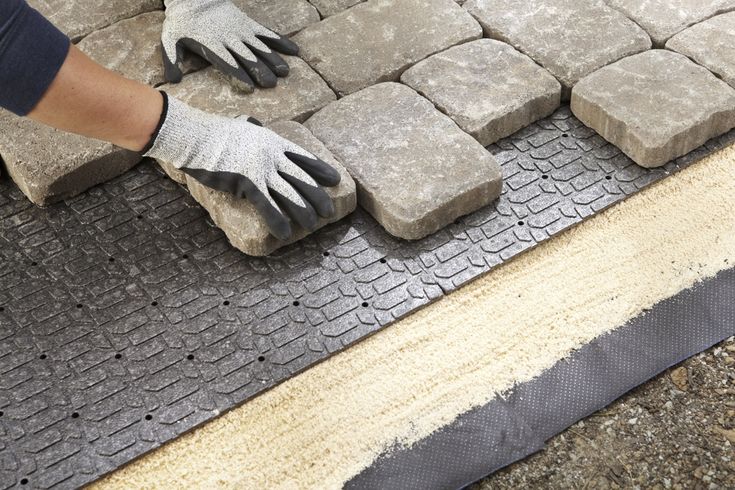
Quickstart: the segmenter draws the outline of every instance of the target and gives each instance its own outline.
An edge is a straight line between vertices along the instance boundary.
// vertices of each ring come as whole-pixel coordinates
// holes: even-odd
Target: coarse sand
[[[506,264],[482,278],[196,430],[181,437],[94,484],[98,488],[338,488],[395,443],[409,445],[449,423],[463,413],[538,375],[585,343],[616,328],[674,294],[735,264],[735,147],[727,148],[668,178]]]

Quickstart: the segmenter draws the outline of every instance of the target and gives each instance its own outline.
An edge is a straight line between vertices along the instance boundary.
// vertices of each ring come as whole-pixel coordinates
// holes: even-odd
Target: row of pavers
[[[164,87],[169,93],[201,109],[228,115],[251,114],[335,165],[345,177],[339,188],[331,190],[340,218],[354,210],[356,187],[360,203],[392,234],[405,239],[418,239],[495,200],[501,192],[500,168],[484,147],[555,111],[569,97],[575,114],[643,166],[658,166],[735,127],[735,91],[711,74],[710,70],[732,84],[735,13],[716,16],[670,38],[665,37],[727,8],[733,2],[703,0],[696,8],[678,9],[677,24],[646,23],[634,16],[663,11],[682,0],[661,1],[658,9],[632,9],[641,2],[611,1],[619,11],[598,0],[468,0],[461,6],[450,0],[380,0],[360,1],[236,0],[238,4],[265,25],[287,34],[294,32],[304,60],[290,57],[291,73],[277,88],[244,95],[199,60],[191,59],[183,83]],[[4,114],[0,124],[11,129],[0,137],[0,148],[17,183],[34,202],[44,204],[81,191],[136,164],[137,156],[104,144],[62,134]],[[92,57],[127,76],[158,86],[163,82],[158,43],[164,13],[153,10],[87,35],[78,45]],[[237,247],[252,255],[264,255],[285,244],[272,238],[250,204],[210,190],[165,166],[171,176],[185,184]],[[94,0],[67,2],[45,1],[45,6],[60,15],[73,4],[85,3],[88,10],[108,7],[110,3]],[[155,2],[124,0],[119,7],[145,9],[160,7]],[[662,39],[708,69],[673,51],[648,50]],[[89,26],[81,22],[66,31],[84,35]],[[637,24],[654,26],[647,33]]]

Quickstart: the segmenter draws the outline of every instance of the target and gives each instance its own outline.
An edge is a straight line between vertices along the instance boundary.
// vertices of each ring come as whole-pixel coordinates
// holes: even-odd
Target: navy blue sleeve
[[[0,0],[0,106],[22,116],[27,115],[43,96],[64,62],[68,53],[70,45],[69,38],[23,0]]]

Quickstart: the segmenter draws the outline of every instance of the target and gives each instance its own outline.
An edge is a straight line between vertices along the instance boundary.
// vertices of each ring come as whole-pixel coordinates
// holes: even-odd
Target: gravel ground
[[[620,488],[735,489],[735,339],[731,339],[682,363],[634,390],[607,408],[576,424],[548,442],[545,450],[507,468],[472,486],[471,490],[534,488],[612,489]]]

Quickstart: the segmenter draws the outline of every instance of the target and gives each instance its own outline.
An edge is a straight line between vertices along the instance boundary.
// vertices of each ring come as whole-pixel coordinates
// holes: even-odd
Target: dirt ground
[[[730,339],[666,372],[636,389],[602,411],[576,424],[548,442],[546,449],[472,486],[471,490],[534,488],[611,489],[623,488],[684,489],[735,489],[735,339]]]

